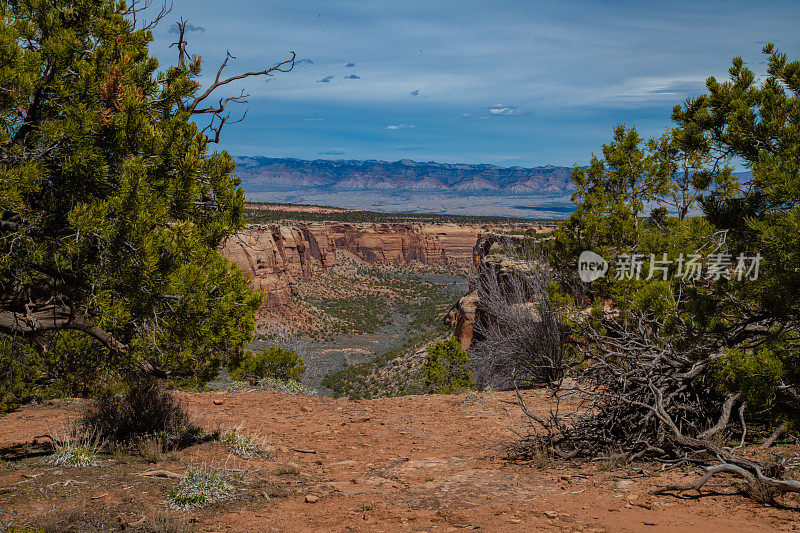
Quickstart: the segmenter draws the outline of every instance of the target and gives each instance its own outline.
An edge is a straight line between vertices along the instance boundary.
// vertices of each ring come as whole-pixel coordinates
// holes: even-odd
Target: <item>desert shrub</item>
[[[98,464],[96,457],[96,451],[86,444],[68,443],[64,445],[56,447],[56,451],[50,459],[51,463],[56,466],[71,466],[80,467],[93,466]]]
[[[26,343],[17,342],[12,336],[0,335],[0,413],[8,412],[18,408],[20,404],[28,400],[33,396],[35,388],[32,377],[37,371],[36,352]]]
[[[246,382],[238,380],[233,380],[226,388],[226,392],[240,392],[248,390],[249,385]]]
[[[258,353],[248,352],[237,367],[231,371],[231,376],[236,380],[247,380],[255,382],[260,379],[268,377],[284,380],[300,380],[306,369],[303,359],[293,350],[275,347],[269,347]]]
[[[469,368],[470,360],[468,355],[455,338],[450,338],[445,340],[439,341],[428,347],[427,354],[423,367],[423,371],[428,389],[437,394],[448,394],[474,388],[475,384]]]
[[[478,306],[474,328],[475,335],[470,351],[476,381],[481,388],[489,386],[499,389],[554,383],[563,376],[568,355],[565,346],[565,332],[560,317],[558,299],[551,296],[553,283],[551,271],[534,245],[506,240],[501,242],[506,254],[483,264],[475,280],[478,296]]]
[[[102,447],[102,443],[99,434],[93,430],[88,428],[81,429],[73,425],[68,428],[66,436],[51,435],[54,446],[54,453],[48,458],[48,462],[56,466],[69,467],[81,467],[94,466],[98,464],[97,455]]]
[[[167,495],[167,504],[172,507],[183,510],[201,507],[229,498],[233,493],[233,489],[225,480],[221,474],[207,467],[203,466],[198,468],[190,468],[185,475]]]
[[[273,390],[295,394],[315,395],[316,391],[306,387],[296,380],[281,380],[271,377],[267,377],[260,380],[258,384],[259,389],[266,390]]]
[[[128,384],[124,394],[118,395],[108,393],[96,399],[84,415],[84,423],[88,426],[93,427],[102,437],[115,442],[130,442],[139,437],[158,434],[179,438],[186,433],[198,433],[197,429],[190,424],[189,417],[183,407],[170,391],[163,388],[158,382],[145,379],[137,379]]]
[[[134,445],[135,452],[145,461],[149,463],[156,463],[160,461],[165,450],[163,440],[157,436],[150,435],[137,438]]]
[[[73,396],[89,397],[97,394],[108,380],[111,360],[100,348],[100,344],[95,340],[81,336],[71,331],[44,333],[42,338],[48,347],[46,351],[37,346],[31,346],[26,340],[7,335],[0,334],[0,413],[14,410],[22,403],[56,397]]]
[[[225,444],[230,452],[240,457],[247,459],[261,457],[267,453],[264,447],[258,438],[253,436],[244,434],[240,429],[235,428],[230,430],[222,432],[220,436],[220,441]]]

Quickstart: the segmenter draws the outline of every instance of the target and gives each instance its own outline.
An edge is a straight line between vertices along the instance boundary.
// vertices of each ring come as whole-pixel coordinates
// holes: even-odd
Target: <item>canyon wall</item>
[[[312,277],[312,263],[328,268],[336,264],[336,250],[345,250],[371,264],[400,266],[414,262],[432,265],[448,265],[452,262],[443,243],[447,241],[457,260],[463,255],[464,240],[474,240],[478,230],[466,233],[452,228],[445,228],[436,233],[418,224],[295,223],[291,224],[250,225],[226,240],[221,247],[222,253],[241,268],[251,279],[251,287],[266,293],[266,307],[275,307],[287,304],[297,291],[296,279]],[[450,240],[441,238],[449,232],[455,236]]]
[[[327,269],[337,264],[336,250],[345,250],[369,264],[401,266],[414,262],[430,265],[451,265],[475,271],[483,256],[496,226],[443,223],[439,224],[385,223],[293,222],[249,226],[227,239],[221,246],[222,253],[241,268],[251,279],[251,287],[266,294],[265,306],[273,308],[288,304],[297,291],[297,279],[309,279],[313,274],[312,264]],[[549,227],[531,225],[527,230],[549,231]],[[463,342],[467,343],[469,324],[464,323]]]

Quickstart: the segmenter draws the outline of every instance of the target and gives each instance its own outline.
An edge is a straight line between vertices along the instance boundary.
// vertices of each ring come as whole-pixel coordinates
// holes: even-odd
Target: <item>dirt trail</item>
[[[650,487],[683,478],[684,472],[663,472],[654,477],[627,479],[631,472],[601,464],[539,468],[533,465],[513,464],[503,459],[504,446],[516,438],[508,427],[519,427],[524,419],[516,407],[504,402],[514,397],[507,393],[443,396],[419,396],[357,401],[260,392],[224,393],[181,394],[198,422],[207,428],[241,426],[276,443],[277,457],[271,465],[293,463],[299,474],[279,477],[287,484],[288,497],[228,504],[212,510],[186,513],[197,531],[460,531],[468,528],[492,531],[751,531],[800,529],[797,510],[767,507],[733,494],[681,498],[647,495]],[[50,429],[55,421],[77,407],[38,406],[0,417],[0,447],[28,441]],[[531,391],[527,403],[547,409],[541,394]],[[0,476],[0,485],[16,479],[8,474]],[[319,498],[315,503],[306,503],[308,494]],[[797,509],[797,501],[786,500],[785,505]],[[210,448],[197,454],[215,452]]]

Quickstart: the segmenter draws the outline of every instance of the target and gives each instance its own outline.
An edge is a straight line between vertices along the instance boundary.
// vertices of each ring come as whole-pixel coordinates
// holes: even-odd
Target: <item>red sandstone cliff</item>
[[[221,247],[222,253],[252,278],[251,287],[266,293],[266,306],[274,307],[286,304],[297,290],[296,279],[302,277],[307,278],[312,275],[312,262],[328,268],[336,264],[336,250],[345,250],[371,264],[402,265],[414,262],[435,265],[448,265],[450,261],[439,236],[423,230],[419,224],[391,224],[299,223],[292,225],[252,225],[227,239]],[[456,239],[460,243],[454,246],[459,250],[463,246],[462,239]],[[471,239],[473,243],[477,231],[473,231]]]

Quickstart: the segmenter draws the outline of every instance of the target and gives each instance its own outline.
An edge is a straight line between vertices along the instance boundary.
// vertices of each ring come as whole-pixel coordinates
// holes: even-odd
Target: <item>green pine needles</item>
[[[202,58],[188,55],[180,24],[178,64],[162,69],[147,48],[154,37],[149,29],[137,28],[129,5],[112,0],[14,0],[0,3],[0,241],[0,367],[7,369],[0,377],[0,406],[10,407],[66,372],[79,377],[136,370],[198,384],[215,376],[222,362],[241,357],[244,346],[250,341],[261,296],[251,291],[244,275],[218,252],[221,241],[243,226],[243,194],[229,154],[210,150],[210,144],[218,141],[227,103],[207,105],[213,90],[228,81],[221,79],[206,90],[198,84]],[[291,70],[292,59],[259,74]],[[205,130],[192,120],[202,114],[212,122]],[[97,385],[90,380],[81,386],[88,391]],[[91,354],[91,358],[75,361],[76,354]]]

